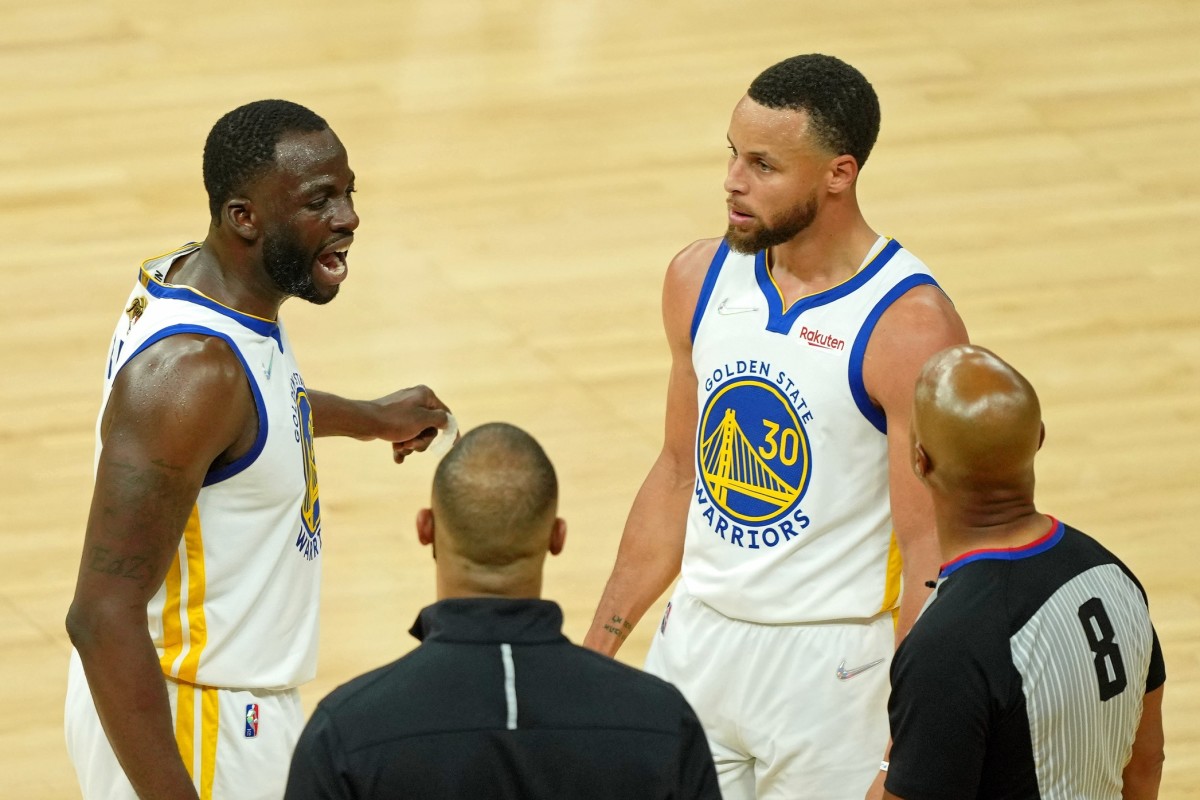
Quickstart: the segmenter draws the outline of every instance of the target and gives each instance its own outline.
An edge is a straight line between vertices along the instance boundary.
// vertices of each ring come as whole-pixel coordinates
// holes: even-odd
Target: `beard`
[[[788,242],[811,225],[818,213],[818,202],[815,194],[809,197],[807,202],[793,209],[785,218],[770,226],[761,225],[749,231],[740,231],[731,222],[724,237],[734,252],[744,254],[752,254]]]
[[[313,265],[318,254],[307,251],[293,230],[281,227],[271,227],[264,232],[262,257],[265,271],[275,286],[286,295],[296,297],[318,305],[326,304],[336,296],[339,286],[322,289],[316,283],[313,276]]]

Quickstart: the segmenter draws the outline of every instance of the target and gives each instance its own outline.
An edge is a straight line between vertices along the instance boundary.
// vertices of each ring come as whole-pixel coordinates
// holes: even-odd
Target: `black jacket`
[[[423,610],[411,632],[424,643],[401,659],[340,686],[320,703],[302,734],[294,755],[286,792],[286,799],[447,798],[535,800],[539,798],[688,799],[721,798],[711,757],[699,720],[677,689],[666,682],[570,643],[561,632],[561,609],[549,601],[475,598],[445,600]]]

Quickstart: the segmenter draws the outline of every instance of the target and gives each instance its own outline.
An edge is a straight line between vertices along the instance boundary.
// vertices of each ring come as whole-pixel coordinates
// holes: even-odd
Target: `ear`
[[[1040,429],[1038,445],[1039,452],[1044,443],[1045,439],[1046,432],[1044,422],[1040,422]]]
[[[829,164],[827,191],[832,194],[837,194],[845,192],[853,187],[856,181],[859,169],[856,159],[847,153],[833,159]]]
[[[566,532],[566,523],[562,518],[556,517],[552,526],[549,547],[549,551],[551,555],[557,555],[562,551],[565,544]]]
[[[252,242],[257,240],[261,233],[259,219],[252,201],[245,197],[233,197],[224,204],[222,211],[225,221],[236,234],[246,240]]]
[[[922,483],[927,483],[929,473],[932,468],[932,463],[922,445],[917,441],[912,447],[913,472]]]
[[[431,508],[423,508],[418,511],[416,519],[416,524],[418,539],[421,545],[426,546],[433,544],[434,540],[434,532],[435,526],[433,512]]]

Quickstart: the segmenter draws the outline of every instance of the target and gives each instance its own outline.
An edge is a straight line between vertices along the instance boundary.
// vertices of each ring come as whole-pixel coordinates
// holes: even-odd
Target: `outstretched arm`
[[[663,318],[672,358],[668,390],[663,448],[634,500],[622,536],[615,564],[583,645],[608,655],[614,655],[650,605],[656,601],[679,574],[683,551],[687,509],[695,477],[693,448],[697,422],[696,379],[691,360],[691,321],[705,272],[718,243],[709,239],[689,246],[675,257],[668,269],[663,292]]]
[[[346,436],[363,440],[381,439],[392,443],[394,460],[399,464],[412,452],[425,450],[440,430],[446,429],[450,409],[427,387],[422,385],[401,390],[380,398],[366,401],[352,400],[327,392],[309,391],[309,398],[313,406],[314,436]]]
[[[255,439],[257,420],[245,375],[229,348],[219,339],[179,335],[153,345],[124,368],[115,381],[102,421],[103,440],[74,598],[66,620],[67,631],[80,656],[100,720],[117,757],[141,798],[196,798],[196,792],[177,746],[162,669],[147,627],[147,603],[163,583],[209,467],[240,455]]]

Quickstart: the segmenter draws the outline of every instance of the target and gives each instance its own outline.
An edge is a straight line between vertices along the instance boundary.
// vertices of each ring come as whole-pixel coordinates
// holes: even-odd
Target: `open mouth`
[[[353,239],[347,238],[331,249],[319,255],[317,260],[328,281],[335,284],[343,281],[348,274],[347,261],[348,250]]]

